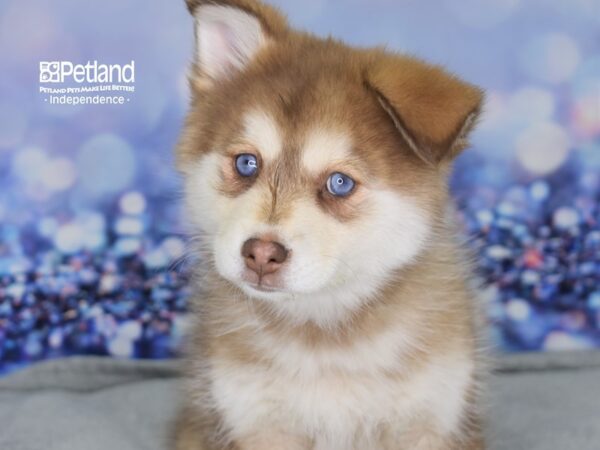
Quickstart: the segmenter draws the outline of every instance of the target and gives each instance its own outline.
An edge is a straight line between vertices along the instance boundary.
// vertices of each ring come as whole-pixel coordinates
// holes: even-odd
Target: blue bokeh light
[[[76,159],[79,172],[87,175],[81,179],[81,187],[94,197],[100,197],[104,195],[118,193],[129,187],[134,180],[137,162],[133,150],[130,145],[118,136],[110,134],[102,134],[94,136],[83,144]]]
[[[182,0],[90,2],[83,8],[75,0],[0,2],[0,57],[3,67],[0,83],[0,370],[8,370],[43,358],[83,353],[156,359],[175,355],[186,326],[187,275],[190,263],[180,210],[180,182],[174,169],[172,153],[188,103],[186,73],[193,47],[192,23]],[[598,35],[600,5],[597,0],[525,0],[392,2],[388,0],[312,0],[308,2],[275,0],[296,24],[361,45],[388,43],[391,48],[416,54],[444,66],[486,89],[485,113],[472,139],[473,147],[458,159],[452,185],[461,221],[477,254],[494,337],[505,350],[558,350],[600,347],[600,46]],[[57,106],[44,102],[38,91],[38,63],[51,60],[137,62],[136,91],[124,106]]]

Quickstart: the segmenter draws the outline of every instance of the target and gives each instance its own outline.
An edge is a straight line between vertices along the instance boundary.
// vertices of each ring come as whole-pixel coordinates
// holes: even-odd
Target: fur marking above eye
[[[354,189],[355,185],[355,181],[351,178],[343,173],[336,172],[331,174],[327,181],[327,188],[330,194],[339,197],[345,197],[352,193]]]
[[[256,156],[252,154],[241,154],[236,157],[235,165],[238,174],[243,177],[251,177],[256,175],[259,169],[258,165],[258,161]]]

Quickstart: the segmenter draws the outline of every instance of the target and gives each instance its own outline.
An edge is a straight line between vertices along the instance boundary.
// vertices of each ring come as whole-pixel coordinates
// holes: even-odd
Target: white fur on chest
[[[458,425],[464,406],[466,390],[471,382],[473,363],[467,356],[456,354],[435,358],[417,373],[402,373],[403,352],[409,345],[409,338],[397,330],[383,333],[376,338],[359,342],[345,349],[335,350],[309,349],[293,342],[275,342],[263,336],[264,355],[275,363],[271,368],[242,366],[223,360],[214,360],[209,376],[212,380],[212,396],[227,425],[236,437],[251,435],[262,430],[277,430],[314,438],[316,450],[378,449],[378,434],[385,425],[400,434],[417,415],[424,414],[434,421],[440,433],[453,432]]]

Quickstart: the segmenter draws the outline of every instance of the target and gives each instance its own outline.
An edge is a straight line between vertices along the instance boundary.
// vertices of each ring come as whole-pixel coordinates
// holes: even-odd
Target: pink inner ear
[[[236,44],[236,36],[233,30],[224,24],[218,24],[223,42],[224,50],[223,54],[226,55],[223,62],[223,69],[226,73],[235,68],[235,60],[242,61],[244,57],[243,53]]]
[[[206,77],[215,80],[221,77],[230,75],[236,70],[242,70],[247,65],[264,41],[262,27],[258,19],[249,13],[232,7],[215,5],[203,5],[196,13],[196,25],[198,44],[198,66]]]
[[[200,30],[200,57],[201,67],[206,71],[209,76],[215,77],[226,73],[233,68],[237,51],[234,45],[234,35],[227,25],[216,22],[205,24],[202,30]]]

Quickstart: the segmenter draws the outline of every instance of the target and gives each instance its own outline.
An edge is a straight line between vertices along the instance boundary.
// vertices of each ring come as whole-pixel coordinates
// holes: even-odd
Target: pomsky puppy
[[[466,138],[479,115],[482,91],[435,66],[381,49],[360,49],[291,29],[279,11],[256,0],[186,0],[195,24],[196,52],[190,76],[192,103],[177,151],[177,163],[185,182],[185,198],[202,263],[193,302],[195,322],[188,349],[189,359],[185,401],[174,428],[173,448],[179,450],[474,450],[484,449],[478,408],[479,384],[483,370],[477,342],[478,318],[470,265],[454,233],[447,182],[453,159],[467,146]]]

